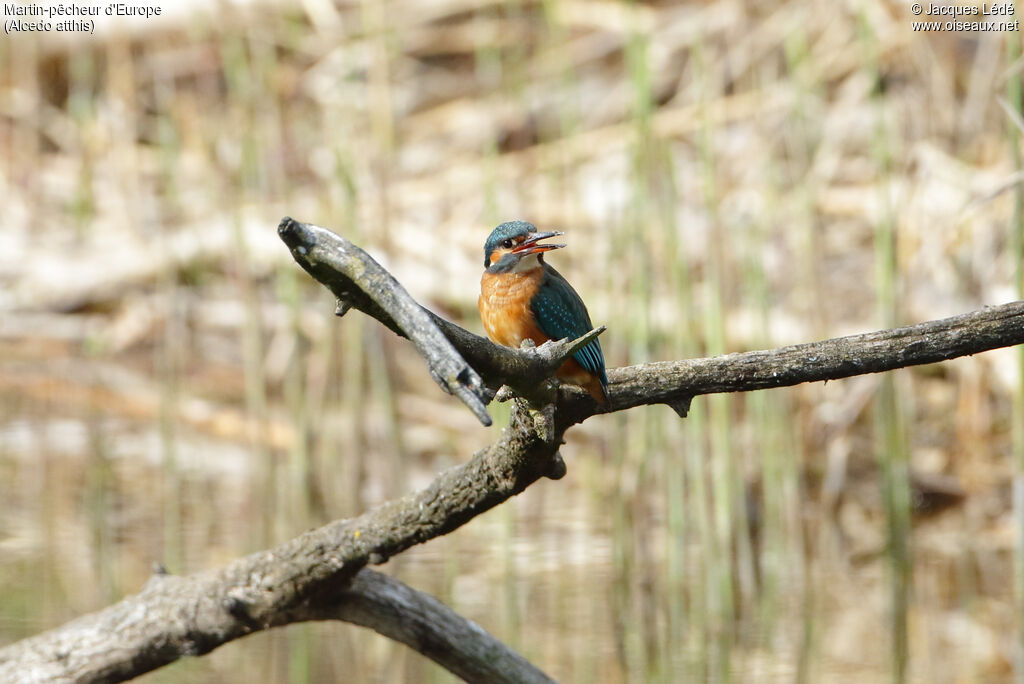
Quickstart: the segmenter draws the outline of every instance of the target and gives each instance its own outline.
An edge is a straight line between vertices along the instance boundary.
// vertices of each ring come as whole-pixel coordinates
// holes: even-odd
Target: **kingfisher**
[[[523,340],[530,339],[538,346],[551,339],[578,338],[593,328],[588,312],[581,298],[568,281],[544,260],[544,252],[566,247],[562,244],[539,244],[543,240],[562,235],[562,232],[540,232],[529,222],[518,220],[500,224],[491,233],[484,246],[484,268],[478,305],[483,324],[489,338],[497,344],[518,348]],[[577,351],[556,370],[555,378],[582,387],[602,406],[608,406],[607,381],[604,356],[599,342],[596,338]]]

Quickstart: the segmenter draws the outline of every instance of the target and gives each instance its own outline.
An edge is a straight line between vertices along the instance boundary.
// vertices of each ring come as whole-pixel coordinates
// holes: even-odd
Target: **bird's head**
[[[538,244],[541,240],[562,235],[562,232],[538,232],[535,226],[528,222],[519,220],[500,224],[491,233],[484,246],[485,259],[484,264],[487,271],[493,273],[502,273],[526,270],[539,266],[544,252],[564,247],[564,244]]]

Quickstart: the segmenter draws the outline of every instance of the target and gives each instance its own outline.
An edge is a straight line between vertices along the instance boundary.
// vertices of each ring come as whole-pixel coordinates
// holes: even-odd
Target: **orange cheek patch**
[[[491,253],[490,258],[490,265],[496,264],[506,254],[510,253],[511,250],[501,249],[496,249]]]

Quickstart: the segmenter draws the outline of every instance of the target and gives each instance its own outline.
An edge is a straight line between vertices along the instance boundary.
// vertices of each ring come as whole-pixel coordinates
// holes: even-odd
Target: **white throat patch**
[[[537,254],[530,254],[520,259],[512,269],[512,272],[523,272],[532,270],[541,266],[539,259]]]

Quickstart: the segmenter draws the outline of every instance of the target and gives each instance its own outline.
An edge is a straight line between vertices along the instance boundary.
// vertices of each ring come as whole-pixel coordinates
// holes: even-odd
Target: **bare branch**
[[[556,455],[562,436],[554,430],[549,417],[516,404],[508,427],[496,443],[480,451],[468,462],[445,471],[424,490],[384,504],[356,518],[329,523],[272,549],[241,558],[224,568],[184,577],[156,574],[143,591],[101,611],[77,619],[55,629],[0,649],[0,682],[68,681],[123,681],[186,656],[203,654],[225,643],[255,631],[293,622],[308,614],[309,606],[341,591],[367,563],[381,563],[413,545],[450,532],[481,513],[501,503],[561,465]]]
[[[553,372],[565,362],[569,357],[606,331],[606,326],[602,325],[575,339],[565,339],[546,342],[537,348],[537,353],[547,360],[549,372]]]
[[[277,231],[298,263],[311,274],[330,288],[338,298],[337,313],[342,316],[350,305],[378,313],[375,317],[410,339],[427,362],[431,375],[444,390],[459,397],[485,426],[493,423],[485,408],[485,388],[479,375],[459,354],[421,306],[412,298],[395,278],[363,250],[341,237],[320,227],[295,221],[286,216],[280,223]]]
[[[1018,301],[952,317],[904,327],[773,349],[730,354],[716,357],[647,363],[609,370],[609,396],[615,410],[661,403],[686,407],[692,397],[703,394],[748,391],[837,379],[942,361],[1024,343],[1024,301]],[[594,414],[594,407],[582,390],[562,386],[560,403],[560,423],[579,422]]]
[[[775,349],[738,353],[712,358],[650,363],[619,369],[612,374],[616,405],[622,408],[662,402],[680,397],[711,393],[746,391],[837,379],[942,361],[1024,343],[1024,302],[1018,301],[944,319],[893,329],[854,335]]]
[[[365,568],[354,577],[351,585],[330,601],[309,605],[308,619],[338,619],[370,628],[425,655],[468,682],[519,683],[550,683],[554,681],[521,656],[474,623],[462,617],[432,596],[416,590],[388,576]]]

